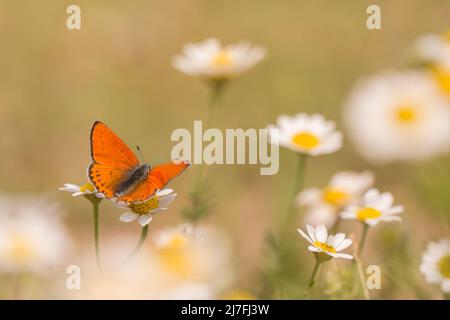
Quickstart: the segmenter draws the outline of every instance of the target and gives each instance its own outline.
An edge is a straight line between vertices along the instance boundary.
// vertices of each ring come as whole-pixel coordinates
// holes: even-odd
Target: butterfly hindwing
[[[183,172],[190,164],[186,162],[170,162],[168,163],[159,165],[151,168],[150,172],[146,180],[142,181],[134,190],[127,194],[123,196],[118,198],[119,201],[123,201],[128,203],[133,202],[142,202],[154,195],[156,191],[161,189],[165,187],[171,180]]]
[[[129,203],[136,203],[143,202],[153,196],[157,190],[155,187],[148,178],[147,179],[141,182],[130,192],[118,198],[119,201]]]
[[[88,174],[89,178],[92,183],[96,188],[98,192],[102,193],[105,197],[109,199],[115,196],[115,191],[123,180],[127,173],[124,169],[115,167],[108,165],[97,163],[91,163],[88,169]]]
[[[148,179],[152,182],[156,189],[162,189],[166,185],[174,178],[183,172],[190,164],[184,161],[175,161],[177,162],[172,161],[167,163],[158,165],[152,168],[149,175]]]

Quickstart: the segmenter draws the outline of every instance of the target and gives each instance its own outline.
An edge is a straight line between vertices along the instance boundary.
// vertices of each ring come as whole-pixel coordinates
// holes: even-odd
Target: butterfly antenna
[[[144,157],[142,152],[139,146],[136,146],[136,147],[141,158],[142,163],[145,163]]]

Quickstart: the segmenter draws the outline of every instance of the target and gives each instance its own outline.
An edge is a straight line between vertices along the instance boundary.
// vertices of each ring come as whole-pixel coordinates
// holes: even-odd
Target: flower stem
[[[335,222],[331,228],[331,234],[336,234],[341,221],[341,218],[338,216]]]
[[[364,275],[362,263],[358,256],[356,255],[355,254],[354,261],[357,271],[358,277],[363,294],[365,300],[370,300],[370,296],[366,283]]]
[[[211,204],[207,193],[211,193],[211,187],[207,178],[208,164],[200,164],[198,170],[196,180],[189,194],[190,198],[190,206],[183,209],[183,213],[186,219],[195,224],[196,223],[210,214],[211,208]],[[213,128],[216,124],[216,117],[219,107],[225,84],[224,80],[219,80],[208,83],[210,86],[210,96],[207,115],[206,126],[208,128]]]
[[[142,227],[142,230],[140,238],[138,242],[133,250],[125,260],[124,263],[134,257],[140,249],[144,243],[147,237],[149,225],[144,225],[146,226]]]
[[[369,227],[369,225],[365,223],[363,223],[363,230],[360,242],[359,243],[358,252],[355,256],[354,259],[360,283],[361,288],[363,291],[364,299],[369,300],[370,300],[370,296],[366,283],[364,275],[362,262],[360,259],[364,245],[366,240]]]
[[[320,267],[321,263],[322,262],[318,260],[320,259],[316,259],[316,261],[311,275],[310,279],[306,288],[306,293],[310,293],[309,292],[313,286],[315,282],[315,279]]]
[[[361,256],[364,245],[366,240],[369,227],[369,225],[365,223],[363,223],[363,230],[361,238],[359,245],[358,252],[358,256]]]
[[[294,200],[296,195],[303,187],[304,182],[305,178],[306,164],[306,154],[299,154],[298,157],[297,168],[295,176],[294,186],[292,190],[292,193],[289,200],[290,202],[284,221],[282,229],[282,234],[286,234],[289,228],[292,228],[292,224],[295,217],[295,213],[296,213]]]
[[[208,112],[208,122],[207,124],[209,128],[214,127],[217,113],[219,108],[220,102],[222,96],[223,90],[225,83],[221,81],[219,81],[211,84],[210,92],[210,96]]]
[[[100,202],[92,202],[93,207],[94,223],[94,231],[95,245],[96,261],[98,270],[101,270],[100,256],[99,237],[99,206]]]
[[[210,96],[208,108],[208,115],[207,124],[206,124],[208,128],[213,128],[216,123],[216,115],[218,111],[222,94],[224,84],[221,82],[211,84],[210,92]],[[201,164],[198,177],[199,185],[201,186],[205,183],[204,179],[206,178],[206,166]]]

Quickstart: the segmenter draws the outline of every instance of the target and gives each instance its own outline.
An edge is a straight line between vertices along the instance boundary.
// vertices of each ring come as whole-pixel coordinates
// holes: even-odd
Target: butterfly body
[[[155,194],[157,190],[164,188],[172,179],[182,173],[190,164],[183,161],[174,161],[152,167],[148,164],[140,164],[136,156],[120,138],[109,128],[100,121],[95,121],[92,127],[90,136],[91,144],[91,156],[92,162],[88,168],[88,177],[98,192],[102,193],[107,199],[114,199],[122,202],[131,203],[142,202],[148,199]]]
[[[128,193],[134,189],[139,183],[147,179],[151,166],[148,164],[144,164],[134,168],[129,171],[124,179],[117,187],[115,191],[115,196],[119,197],[124,195]]]

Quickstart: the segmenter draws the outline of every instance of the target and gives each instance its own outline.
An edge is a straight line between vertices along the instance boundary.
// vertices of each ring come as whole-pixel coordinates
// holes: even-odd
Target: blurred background
[[[357,80],[381,70],[405,67],[408,48],[422,34],[447,32],[450,19],[450,2],[443,0],[376,1],[382,11],[382,31],[366,29],[366,8],[375,1],[276,1],[272,0],[222,1],[199,0],[155,1],[77,0],[76,4],[81,7],[81,30],[68,30],[66,9],[73,1],[4,1],[0,1],[0,35],[2,42],[0,53],[0,192],[14,204],[16,197],[41,197],[60,206],[53,210],[61,215],[69,245],[64,250],[64,257],[45,275],[26,270],[19,281],[16,272],[5,271],[0,277],[0,298],[109,298],[111,291],[97,292],[94,284],[87,280],[81,291],[65,289],[67,265],[80,265],[87,274],[96,275],[90,202],[57,191],[64,183],[87,184],[86,168],[89,163],[89,129],[95,119],[105,122],[130,146],[140,145],[146,160],[153,164],[169,160],[173,144],[169,137],[175,128],[193,129],[193,121],[206,118],[209,94],[207,85],[172,68],[171,60],[187,42],[199,42],[213,36],[227,44],[246,40],[267,49],[267,57],[257,66],[232,83],[226,90],[219,115],[219,128],[264,128],[281,114],[320,113],[335,122],[344,135],[344,146],[338,153],[313,158],[308,164],[305,187],[324,187],[335,172],[345,170],[370,170],[376,174],[376,187],[393,193],[396,202],[405,206],[403,223],[380,225],[369,234],[364,264],[378,264],[394,278],[383,275],[382,289],[372,292],[373,297],[391,299],[440,298],[440,290],[426,284],[418,269],[421,256],[428,242],[449,235],[449,159],[447,155],[419,163],[372,164],[363,158],[347,138],[342,118],[343,105]],[[208,174],[213,184],[215,206],[210,216],[201,223],[206,228],[213,227],[226,235],[230,279],[213,298],[225,297],[228,292],[238,293],[246,297],[266,297],[261,279],[266,261],[266,236],[285,209],[292,187],[296,156],[283,148],[280,152],[280,172],[273,176],[259,176],[259,165],[217,165],[209,168]],[[129,251],[141,233],[138,223],[126,224],[117,220],[122,211],[106,201],[101,206],[100,244],[108,264],[107,256]],[[165,229],[183,223],[182,208],[188,205],[188,194],[199,168],[193,166],[170,185],[179,195],[167,212],[156,217],[150,225],[147,247],[154,245],[152,238]],[[142,281],[118,279],[114,284],[130,294],[129,298],[195,297],[196,287],[185,287],[175,295],[149,294],[153,282],[145,280],[147,262],[134,261],[129,268],[137,268]],[[315,261],[306,248],[306,242],[298,236],[298,253],[303,263],[295,268],[300,284],[305,284]],[[361,230],[350,222],[342,227],[344,231],[358,235]],[[407,280],[395,280],[397,273],[407,275]],[[303,225],[301,212],[298,217],[298,227]],[[270,297],[293,297],[281,294]]]

